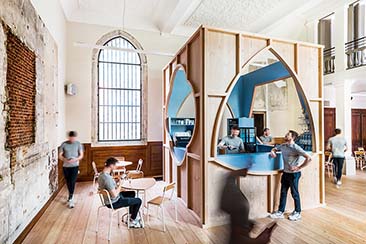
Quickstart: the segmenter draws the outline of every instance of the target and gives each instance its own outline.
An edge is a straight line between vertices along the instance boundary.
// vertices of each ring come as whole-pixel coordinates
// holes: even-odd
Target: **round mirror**
[[[187,148],[191,141],[193,135],[195,123],[195,104],[193,88],[187,79],[187,77],[183,66],[179,65],[175,70],[170,81],[170,88],[166,106],[166,111],[165,115],[166,121],[165,126],[170,138],[170,151],[178,166],[182,164],[187,152]]]

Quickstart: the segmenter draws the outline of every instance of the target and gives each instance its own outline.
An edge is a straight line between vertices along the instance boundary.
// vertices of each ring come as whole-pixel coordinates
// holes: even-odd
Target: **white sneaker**
[[[334,184],[337,184],[337,177],[334,176],[333,181]]]
[[[339,179],[337,182],[337,186],[341,186],[342,184],[342,183]]]
[[[68,206],[69,204],[69,208],[74,208],[75,206],[74,200],[72,199],[70,199],[69,202]]]
[[[269,215],[270,218],[275,219],[283,219],[284,217],[284,213],[280,211],[276,211],[272,213]]]
[[[293,211],[288,217],[288,219],[292,221],[296,221],[301,219],[301,213],[299,212]]]
[[[130,219],[130,223],[129,224],[130,228],[141,228],[142,227],[140,221],[136,219],[134,220]]]

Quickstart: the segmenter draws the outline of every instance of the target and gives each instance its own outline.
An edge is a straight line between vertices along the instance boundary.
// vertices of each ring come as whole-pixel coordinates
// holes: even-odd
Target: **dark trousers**
[[[301,172],[289,173],[284,172],[282,175],[281,180],[281,187],[280,200],[279,211],[284,212],[285,210],[287,198],[288,189],[290,188],[292,197],[293,197],[295,205],[295,211],[297,212],[301,212],[301,208],[300,195],[298,189],[299,180],[301,176]]]
[[[114,209],[119,209],[117,208],[125,207],[129,206],[129,210],[131,215],[131,218],[134,219],[136,218],[139,210],[142,203],[141,199],[135,197],[135,192],[133,191],[124,191],[120,193],[120,197],[117,201],[112,204]],[[105,205],[110,208],[111,206],[109,205]]]
[[[333,159],[334,169],[334,175],[336,176],[337,180],[341,180],[343,168],[344,160],[344,158],[338,158],[334,157]]]
[[[67,186],[69,193],[69,200],[73,197],[76,181],[79,169],[79,167],[77,166],[75,167],[63,167],[64,178],[65,178]]]

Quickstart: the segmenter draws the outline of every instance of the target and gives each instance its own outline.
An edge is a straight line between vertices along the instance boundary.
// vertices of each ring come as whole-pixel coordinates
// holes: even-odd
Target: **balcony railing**
[[[333,48],[325,49],[323,52],[324,68],[323,73],[324,71],[324,75],[332,73],[334,73],[335,69],[335,47],[331,47]]]
[[[347,56],[347,68],[350,69],[366,65],[366,36],[355,40],[345,43],[345,52]]]

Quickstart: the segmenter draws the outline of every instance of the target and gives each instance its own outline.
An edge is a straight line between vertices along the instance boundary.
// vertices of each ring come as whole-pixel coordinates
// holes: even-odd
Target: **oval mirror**
[[[165,118],[166,120],[165,126],[170,138],[170,151],[177,165],[181,165],[182,164],[187,152],[187,148],[191,141],[193,135],[195,123],[195,104],[193,88],[188,80],[183,66],[179,65],[175,70],[173,74],[172,79],[170,82],[170,89],[167,101]]]

